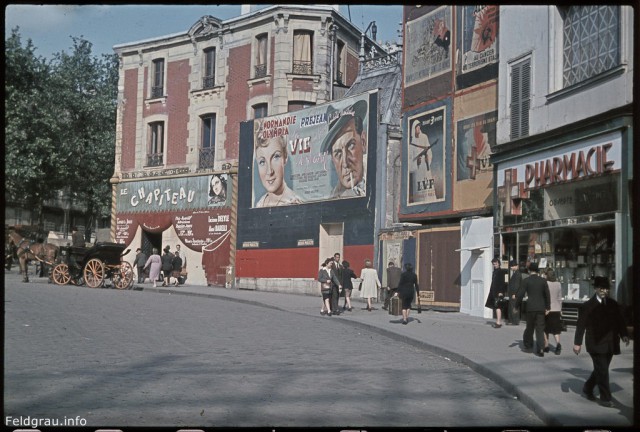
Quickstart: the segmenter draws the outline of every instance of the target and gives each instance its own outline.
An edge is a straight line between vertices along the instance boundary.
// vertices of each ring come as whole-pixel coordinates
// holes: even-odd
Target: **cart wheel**
[[[130,288],[133,284],[134,275],[132,266],[128,261],[123,261],[117,269],[113,272],[112,279],[115,288],[120,289],[126,289]]]
[[[53,268],[52,275],[53,280],[55,284],[61,285],[65,285],[69,283],[71,279],[68,266],[67,264],[61,263],[63,264],[58,264]]]
[[[89,287],[94,288],[100,287],[104,281],[105,271],[104,264],[100,260],[96,258],[92,258],[85,265],[83,273],[85,282]]]

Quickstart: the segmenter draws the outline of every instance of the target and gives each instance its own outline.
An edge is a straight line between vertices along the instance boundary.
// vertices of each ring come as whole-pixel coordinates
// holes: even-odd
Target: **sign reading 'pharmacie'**
[[[621,137],[619,132],[605,135],[544,152],[532,154],[519,159],[499,164],[497,175],[497,186],[511,188],[516,187],[525,191],[531,189],[582,179],[590,178],[615,172],[621,168]],[[505,178],[510,184],[505,184]]]

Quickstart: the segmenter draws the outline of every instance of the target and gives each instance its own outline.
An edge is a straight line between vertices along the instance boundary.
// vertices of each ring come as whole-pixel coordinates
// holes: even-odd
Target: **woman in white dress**
[[[362,284],[361,282],[362,297],[367,299],[367,310],[370,311],[372,310],[372,298],[377,297],[378,288],[382,287],[376,270],[372,268],[372,264],[370,260],[365,260],[365,267],[361,273]]]

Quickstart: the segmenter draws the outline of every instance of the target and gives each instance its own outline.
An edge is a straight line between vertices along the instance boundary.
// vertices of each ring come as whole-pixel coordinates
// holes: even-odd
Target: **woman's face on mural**
[[[282,194],[284,190],[284,168],[287,160],[287,156],[284,152],[279,141],[275,139],[268,140],[268,145],[264,147],[259,146],[256,150],[256,159],[261,181],[267,192],[274,194]]]
[[[217,176],[213,176],[211,180],[211,187],[213,191],[217,196],[221,195],[223,188],[222,183],[219,177]]]

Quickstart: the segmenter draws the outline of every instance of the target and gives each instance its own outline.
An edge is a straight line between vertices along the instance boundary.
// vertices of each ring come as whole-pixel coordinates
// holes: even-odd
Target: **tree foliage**
[[[70,190],[87,209],[87,218],[108,216],[111,202],[111,189],[109,181],[114,169],[115,131],[118,66],[116,55],[97,57],[92,54],[92,43],[80,38],[72,38],[73,46],[70,53],[63,51],[54,55],[50,62],[35,55],[35,48],[29,39],[24,47],[17,27],[6,42],[5,85],[6,199],[41,208],[44,200],[55,197],[62,190]]]

